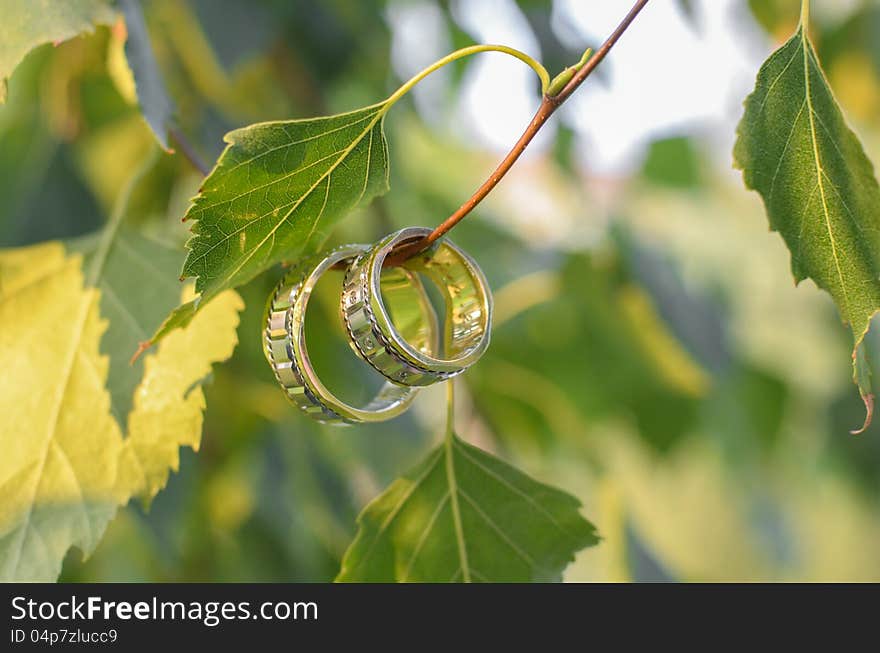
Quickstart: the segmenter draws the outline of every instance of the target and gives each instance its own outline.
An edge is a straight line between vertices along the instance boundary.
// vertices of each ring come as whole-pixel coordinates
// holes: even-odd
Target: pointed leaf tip
[[[853,435],[859,435],[866,431],[872,423],[874,407],[874,394],[864,394],[862,398],[866,408],[866,415],[864,423],[861,428],[849,431]]]
[[[338,582],[524,582],[558,580],[576,552],[599,542],[594,526],[580,514],[580,502],[573,496],[535,480],[488,453],[466,443],[453,434],[451,442],[436,448],[420,465],[396,481],[366,507],[358,518],[359,532],[344,556]]]
[[[877,361],[866,353],[862,343],[874,316],[880,309],[880,232],[876,224],[876,208],[880,203],[880,192],[873,166],[856,134],[849,126],[820,65],[818,56],[804,29],[808,21],[803,19],[796,33],[761,66],[753,93],[747,98],[734,149],[735,166],[743,171],[744,184],[762,196],[771,229],[780,233],[791,254],[791,267],[796,284],[807,277],[832,296],[845,323],[849,324],[855,341],[854,378],[868,410],[862,433],[872,419],[871,366]]]

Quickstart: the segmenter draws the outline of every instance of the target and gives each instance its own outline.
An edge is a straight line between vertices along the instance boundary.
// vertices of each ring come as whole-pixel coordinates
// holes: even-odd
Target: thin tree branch
[[[480,203],[507,173],[552,114],[559,108],[599,65],[649,0],[638,0],[614,31],[578,71],[559,93],[553,96],[544,96],[540,106],[523,134],[490,176],[464,204],[438,226],[424,239],[404,245],[387,256],[385,265],[399,264],[423,251],[429,246],[448,232]]]

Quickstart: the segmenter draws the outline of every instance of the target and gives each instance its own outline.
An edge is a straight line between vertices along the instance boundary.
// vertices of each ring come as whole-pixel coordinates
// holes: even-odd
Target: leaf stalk
[[[546,94],[550,81],[549,73],[542,64],[523,52],[507,46],[491,44],[480,44],[459,49],[435,62],[415,75],[407,81],[390,96],[385,101],[382,113],[386,113],[392,106],[424,78],[448,64],[476,53],[487,52],[501,52],[517,58],[530,66],[539,77],[541,84],[542,94]]]
[[[637,0],[618,26],[591,57],[588,50],[583,59],[584,63],[558,93],[551,96],[545,91],[551,87],[551,82],[546,83],[543,99],[538,109],[522,135],[489,177],[464,204],[438,226],[424,239],[407,245],[390,254],[386,259],[385,265],[397,265],[420,253],[447,233],[475,208],[494,188],[507,173],[549,118],[577,89],[604,59],[644,7],[648,4],[649,0]]]

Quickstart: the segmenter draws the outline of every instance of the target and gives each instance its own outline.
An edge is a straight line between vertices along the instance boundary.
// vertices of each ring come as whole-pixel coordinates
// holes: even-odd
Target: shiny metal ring
[[[354,260],[346,274],[342,298],[343,316],[351,337],[350,342],[357,353],[388,379],[396,383],[411,386],[423,386],[447,379],[461,373],[480,358],[489,344],[492,313],[492,299],[488,284],[477,263],[459,248],[446,239],[437,242],[424,252],[404,263],[403,269],[422,274],[431,279],[441,292],[446,303],[445,346],[442,359],[436,352],[415,346],[393,324],[380,287],[380,281],[384,259],[393,249],[408,242],[424,238],[432,230],[419,227],[410,227],[389,235]]]
[[[320,422],[342,424],[386,421],[404,412],[414,398],[418,388],[404,387],[386,381],[377,394],[365,407],[358,408],[345,403],[328,390],[318,377],[310,360],[305,340],[304,323],[308,302],[313,289],[323,273],[338,263],[345,263],[367,250],[366,245],[346,245],[328,253],[311,259],[289,271],[279,283],[267,306],[265,325],[264,351],[277,380],[291,400],[308,415]],[[395,304],[405,306],[420,305],[434,315],[427,295],[417,275],[409,271],[391,277],[391,295]],[[426,349],[436,348],[437,332],[435,316],[432,320],[410,321],[403,328]]]

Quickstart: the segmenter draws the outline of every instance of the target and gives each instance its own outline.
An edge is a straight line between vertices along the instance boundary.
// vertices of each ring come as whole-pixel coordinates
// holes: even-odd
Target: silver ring
[[[342,298],[343,316],[351,338],[350,343],[358,354],[384,376],[395,383],[412,386],[429,385],[460,374],[481,357],[488,345],[491,331],[492,301],[488,283],[476,262],[450,241],[443,239],[419,255],[405,262],[402,267],[412,272],[423,274],[432,280],[440,290],[446,303],[445,346],[442,359],[432,350],[416,347],[393,324],[382,295],[380,281],[384,260],[393,249],[407,242],[425,238],[432,230],[419,227],[410,227],[389,235],[354,260],[346,273]]]
[[[364,407],[358,408],[344,402],[327,389],[318,377],[310,360],[305,340],[304,320],[309,299],[312,291],[321,275],[336,264],[350,260],[367,250],[366,245],[346,245],[327,254],[312,258],[288,272],[279,283],[267,306],[264,351],[277,380],[291,400],[308,415],[320,422],[342,424],[386,421],[404,412],[415,397],[418,388],[403,387],[386,381],[375,397]],[[416,275],[410,272],[406,278],[415,280],[408,290],[415,290],[420,300],[429,308],[429,301]],[[436,342],[436,329],[429,324],[416,333]]]

